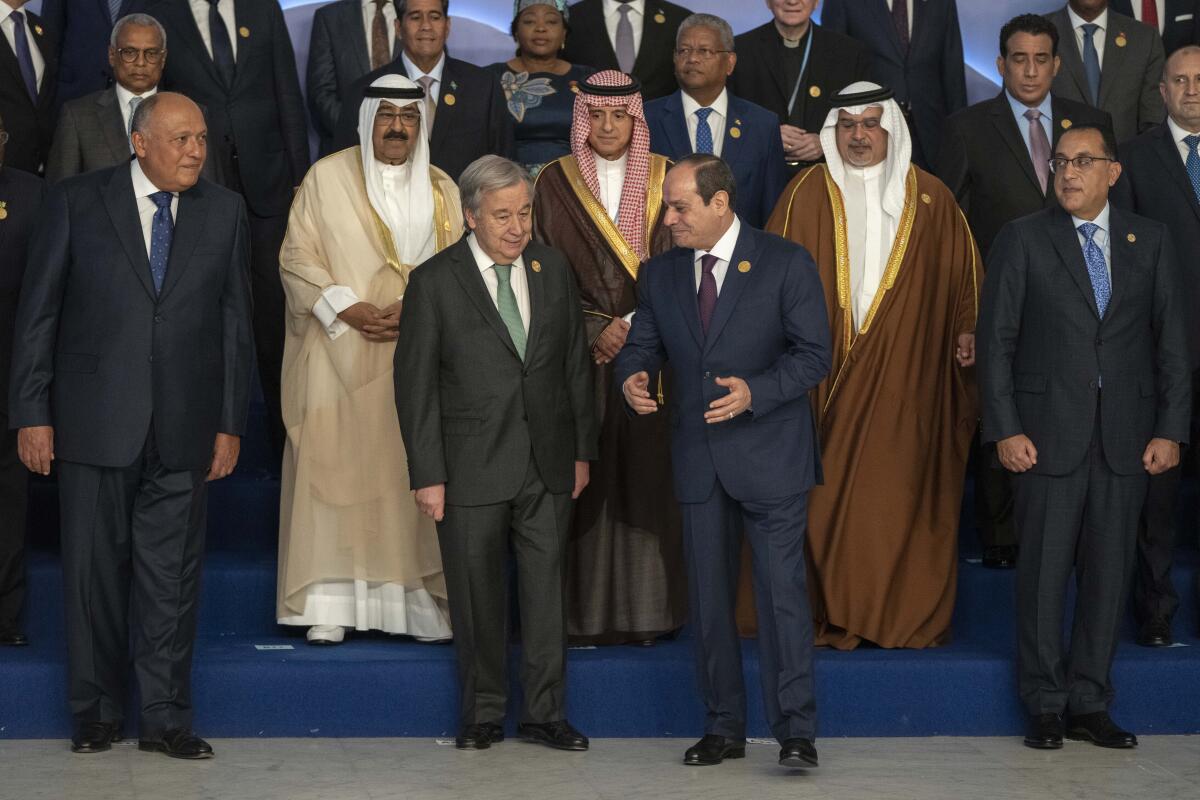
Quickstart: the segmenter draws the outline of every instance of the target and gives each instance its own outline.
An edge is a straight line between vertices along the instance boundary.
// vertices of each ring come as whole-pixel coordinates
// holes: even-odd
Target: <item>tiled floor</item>
[[[774,745],[751,744],[746,759],[708,768],[686,768],[678,763],[689,739],[594,740],[590,753],[563,753],[511,740],[482,752],[458,752],[453,746],[422,739],[309,739],[213,740],[218,757],[210,761],[185,762],[141,752],[127,742],[102,755],[72,755],[63,741],[0,741],[0,800],[117,800],[425,800],[508,800],[636,799],[665,800],[754,800],[820,798],[946,800],[1026,798],[1040,800],[1131,798],[1138,800],[1194,800],[1200,796],[1200,737],[1145,737],[1135,751],[1110,751],[1070,741],[1063,751],[1044,753],[1025,749],[1016,738],[840,739],[818,741],[822,769],[808,773],[789,772],[776,766]]]

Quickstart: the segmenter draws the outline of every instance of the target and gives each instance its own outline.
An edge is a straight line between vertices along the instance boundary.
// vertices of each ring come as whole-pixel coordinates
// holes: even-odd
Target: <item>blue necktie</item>
[[[1096,49],[1093,37],[1099,26],[1093,23],[1088,23],[1081,26],[1084,35],[1083,40],[1083,61],[1085,73],[1091,95],[1090,101],[1093,106],[1098,105],[1100,78],[1101,80],[1101,70],[1098,53]]]
[[[1198,153],[1198,146],[1200,146],[1200,135],[1187,135],[1183,140],[1189,149],[1186,161],[1186,170],[1197,198],[1200,203],[1200,153]]]
[[[1099,315],[1103,318],[1111,296],[1111,289],[1107,266],[1102,249],[1094,242],[1093,237],[1099,229],[1098,225],[1089,222],[1079,225],[1077,229],[1085,238],[1083,252],[1089,276],[1093,289]]]
[[[29,43],[26,32],[24,15],[18,11],[14,11],[10,13],[14,24],[14,34],[15,52],[21,74],[26,90],[35,106],[38,100],[37,80]]]
[[[152,224],[150,255],[150,269],[156,293],[161,292],[169,258],[173,234],[173,223],[170,206],[173,198],[171,192],[159,191],[148,196],[157,207]]]
[[[714,154],[714,144],[711,130],[708,124],[708,117],[713,113],[713,109],[709,108],[700,108],[694,112],[698,119],[695,153],[704,154]]]
[[[124,0],[108,0],[108,4],[110,12],[111,21],[115,23],[121,18],[121,10]]]
[[[212,56],[218,72],[227,90],[232,88],[236,72],[235,61],[229,33],[224,21],[219,12],[218,7],[219,0],[208,0],[210,5],[209,16],[210,37],[212,48]]]

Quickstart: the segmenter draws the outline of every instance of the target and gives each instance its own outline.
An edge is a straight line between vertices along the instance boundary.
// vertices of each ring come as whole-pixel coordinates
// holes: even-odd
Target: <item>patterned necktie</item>
[[[632,9],[623,1],[618,8],[620,16],[616,29],[615,42],[615,51],[620,71],[627,74],[631,74],[636,60],[632,24],[628,17]]]
[[[376,6],[372,24],[371,37],[371,52],[370,57],[372,70],[378,69],[391,61],[391,54],[389,50],[387,25],[384,13],[384,5],[391,0],[373,0]]]
[[[1024,112],[1025,117],[1029,122],[1030,154],[1043,194],[1046,192],[1049,178],[1050,145],[1044,128],[1040,122],[1041,112],[1035,109],[1029,109]]]
[[[1198,202],[1200,202],[1200,153],[1198,153],[1198,146],[1200,146],[1200,135],[1191,134],[1182,139],[1189,149],[1186,161],[1186,169]]]
[[[15,51],[20,71],[26,90],[35,106],[38,101],[38,90],[36,74],[26,32],[24,15],[18,11],[12,11],[10,15],[14,25],[14,37]]]
[[[713,271],[718,258],[710,253],[701,257],[702,273],[697,294],[699,315],[703,333],[707,334],[717,300],[717,288]]]
[[[437,108],[433,92],[434,77],[425,75],[417,79],[417,83],[425,90],[424,107],[424,111],[426,119],[427,131],[432,135],[434,120]]]
[[[236,72],[235,59],[229,33],[224,21],[218,10],[219,0],[208,0],[210,5],[209,14],[209,26],[213,60],[219,75],[227,90],[232,88]]]
[[[1157,11],[1157,4],[1156,0],[1142,0],[1142,17],[1141,21],[1145,24],[1152,27],[1156,30],[1159,30],[1159,23]]]
[[[150,257],[150,269],[156,293],[161,292],[169,258],[173,234],[173,223],[170,206],[173,198],[171,192],[159,191],[148,196],[157,207],[152,223]]]
[[[1100,317],[1103,318],[1111,296],[1111,289],[1107,266],[1102,249],[1094,242],[1093,237],[1099,229],[1098,225],[1089,222],[1079,225],[1077,229],[1085,238],[1083,253]]]
[[[892,15],[893,23],[900,41],[902,52],[907,55],[910,40],[908,18],[907,0],[892,0]]]
[[[709,116],[713,113],[713,109],[709,108],[700,108],[694,112],[698,120],[695,141],[695,152],[702,154],[714,154],[714,143],[711,129],[708,123]]]
[[[111,21],[114,23],[120,19],[121,15],[121,10],[124,0],[108,0]]]
[[[520,358],[524,361],[526,345],[526,333],[520,313],[515,294],[511,286],[511,271],[514,265],[508,264],[494,264],[494,270],[498,280],[497,297],[497,307],[499,314],[507,329]]]
[[[1083,60],[1086,78],[1091,96],[1090,101],[1093,106],[1098,105],[1099,89],[1101,77],[1101,67],[1093,36],[1100,26],[1093,23],[1088,23],[1081,26],[1083,33]]]
[[[132,145],[131,138],[134,115],[137,108],[144,98],[136,96],[132,96],[128,102],[128,113],[127,136],[130,140],[131,153],[132,151]]]

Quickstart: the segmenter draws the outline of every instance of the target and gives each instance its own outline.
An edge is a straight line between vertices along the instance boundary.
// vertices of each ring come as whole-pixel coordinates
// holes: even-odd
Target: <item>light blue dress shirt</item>
[[[1006,90],[1005,95],[1009,103],[1025,144],[1027,153],[1031,153],[1030,132],[1030,121],[1024,115],[1030,107],[1017,100]],[[1052,112],[1051,95],[1048,93],[1037,109],[1042,115],[1039,121],[1045,130],[1047,141],[1053,143],[1052,126]]]

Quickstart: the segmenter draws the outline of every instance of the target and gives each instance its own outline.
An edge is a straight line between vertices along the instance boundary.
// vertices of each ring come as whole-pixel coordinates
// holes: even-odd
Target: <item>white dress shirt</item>
[[[600,194],[599,200],[614,223],[618,220],[620,204],[626,170],[628,151],[615,160],[608,160],[598,155],[594,155]]]
[[[411,60],[406,52],[402,52],[401,56],[405,71],[410,80],[419,84],[421,78],[427,75],[433,80],[429,90],[429,97],[436,107],[440,100],[442,76],[446,58],[444,52],[437,63],[428,73],[424,72]]]
[[[199,30],[200,36],[211,58],[213,54],[209,16],[210,3],[206,0],[189,0],[191,10]],[[236,62],[237,56],[239,35],[235,15],[234,0],[218,0],[218,12],[224,23],[230,39],[233,55]]]
[[[1157,30],[1161,33],[1163,32],[1166,20],[1165,6],[1166,0],[1156,0],[1158,25]],[[1134,18],[1140,22],[1143,22],[1142,0],[1131,0],[1131,5]]]
[[[1195,134],[1200,134],[1200,131],[1193,132],[1186,130],[1176,123],[1169,115],[1167,119],[1167,124],[1186,169],[1186,163],[1190,150],[1187,144],[1183,140],[1188,136]]]
[[[45,62],[38,44],[39,38],[33,29],[33,24],[29,17],[27,7],[20,9],[25,21],[24,26],[32,63],[34,68],[36,82],[40,93],[45,70]],[[16,51],[15,27],[16,23],[12,16],[14,9],[5,3],[0,2],[0,29],[3,33],[8,45],[15,57]]]
[[[617,2],[617,0],[603,0],[603,12],[607,33],[615,52],[617,27],[621,17],[619,6],[626,5],[630,10],[628,17],[632,29],[635,60],[640,51],[644,23],[645,7],[645,0],[631,0],[626,3]]]
[[[719,157],[722,153],[725,134],[726,123],[728,116],[728,95],[727,90],[723,89],[720,95],[708,108],[712,109],[712,113],[708,116],[707,123],[711,133],[713,145],[713,154]],[[687,126],[692,152],[696,152],[696,142],[699,120],[695,112],[703,107],[685,91],[681,92],[683,110]]]
[[[148,259],[151,249],[151,240],[154,216],[159,208],[149,196],[160,191],[145,174],[138,160],[134,159],[131,163],[131,176],[133,189],[137,202],[137,206]],[[178,201],[178,193],[172,193],[172,200],[170,206],[170,212],[173,223],[177,217]]]
[[[1090,22],[1099,27],[1094,33],[1093,40],[1101,69],[1103,66],[1107,25],[1107,8]],[[1075,13],[1073,9],[1068,5],[1067,10],[1071,25],[1074,32],[1079,55],[1082,60],[1084,50],[1084,32],[1082,26],[1088,22]]]
[[[914,0],[907,0],[907,18],[910,40],[911,41],[914,22]],[[895,0],[887,0],[887,4],[889,11],[893,10]]]
[[[694,270],[695,284],[698,292],[703,271],[702,260],[703,256],[711,254],[718,258],[712,272],[716,286],[718,297],[723,285],[734,251],[740,231],[741,226],[740,219],[735,216],[734,220],[730,227],[710,250],[694,250]]]
[[[867,318],[882,280],[894,241],[897,226],[896,221],[884,212],[882,200],[886,162],[860,169],[848,166],[846,170],[845,208],[849,246],[850,287],[852,319],[856,329],[860,329]]]
[[[129,133],[131,119],[130,100],[135,97],[139,97],[143,100],[147,99],[157,93],[157,87],[153,87],[142,94],[136,95],[119,83],[114,84],[117,101],[121,114],[125,131]]]
[[[529,332],[530,320],[530,295],[523,257],[519,256],[513,263],[510,273],[510,285],[515,296],[518,308],[526,334]],[[468,235],[468,243],[494,304],[498,307],[498,295],[499,281],[494,268],[495,262],[481,248],[474,233]]]
[[[1072,223],[1076,230],[1077,236],[1081,249],[1085,246],[1086,239],[1078,229],[1080,225],[1090,222],[1098,226],[1098,230],[1093,235],[1092,240],[1101,250],[1105,259],[1106,269],[1111,283],[1112,270],[1111,265],[1110,216],[1110,205],[1106,203],[1104,207],[1094,219],[1087,220],[1071,215]]]
[[[366,50],[369,62],[371,57],[372,47],[372,32],[376,9],[375,0],[363,0],[362,9],[366,43]],[[388,40],[388,60],[390,61],[395,48],[395,25],[396,15],[394,3],[389,0],[383,4],[383,12]]]

